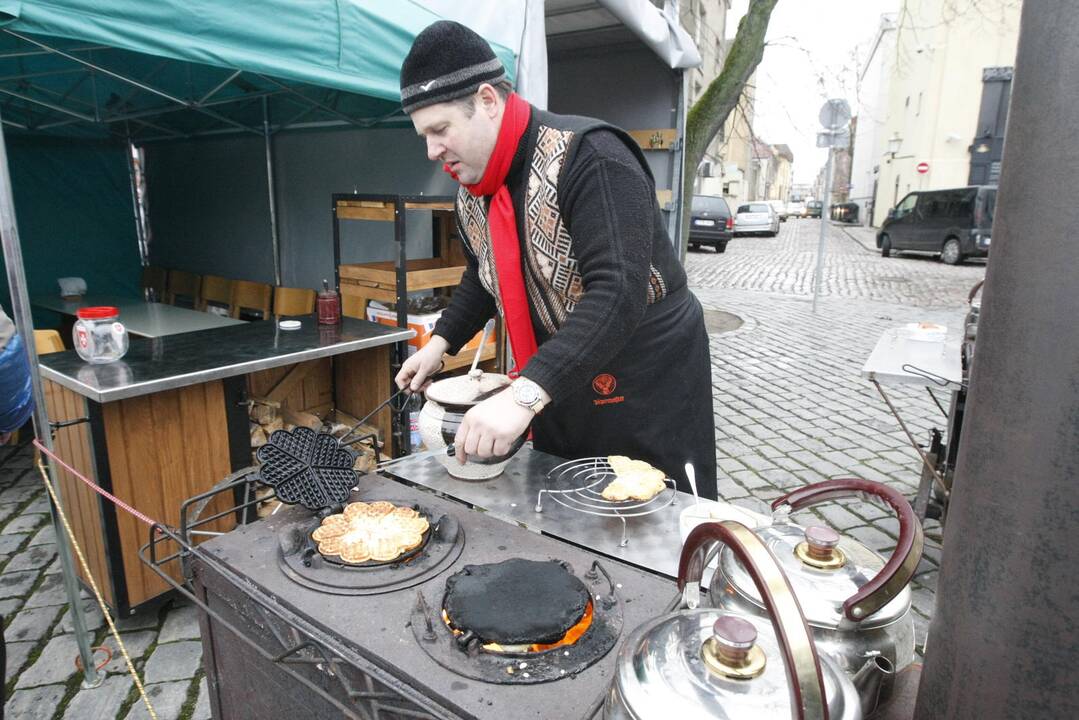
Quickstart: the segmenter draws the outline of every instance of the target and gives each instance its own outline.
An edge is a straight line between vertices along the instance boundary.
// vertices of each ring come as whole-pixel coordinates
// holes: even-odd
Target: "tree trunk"
[[[684,261],[688,241],[694,181],[698,168],[707,147],[723,126],[728,116],[737,103],[745,84],[756,68],[763,56],[765,37],[771,14],[778,0],[751,0],[746,14],[739,23],[736,36],[727,54],[721,73],[709,86],[689,111],[686,119],[681,227],[681,255]]]

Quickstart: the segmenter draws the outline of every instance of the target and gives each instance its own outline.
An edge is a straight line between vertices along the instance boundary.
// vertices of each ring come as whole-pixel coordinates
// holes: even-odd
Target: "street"
[[[921,460],[869,381],[860,376],[862,366],[883,330],[910,322],[930,321],[947,325],[950,332],[960,332],[970,289],[985,276],[985,260],[954,267],[926,257],[881,258],[869,229],[829,224],[826,246],[826,262],[817,314],[812,313],[812,287],[820,220],[792,220],[783,224],[777,238],[736,237],[722,255],[707,249],[689,253],[686,264],[691,286],[707,310],[732,313],[744,321],[737,330],[711,335],[711,345],[720,497],[763,512],[765,503],[802,484],[837,477],[855,476],[886,483],[912,498],[920,476]],[[895,544],[897,522],[877,505],[854,501],[822,505],[794,516],[804,524],[818,520],[886,555]],[[940,556],[940,525],[928,520],[924,560],[912,585],[918,648],[921,652],[932,608]],[[919,442],[926,441],[931,427],[945,427],[946,419],[923,388],[887,388],[889,396]],[[947,408],[947,393],[936,393]]]

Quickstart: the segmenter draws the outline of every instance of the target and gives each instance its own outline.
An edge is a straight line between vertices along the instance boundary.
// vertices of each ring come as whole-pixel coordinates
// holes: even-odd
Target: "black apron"
[[[535,448],[569,460],[588,457],[622,455],[648,462],[676,481],[679,490],[691,491],[683,469],[687,462],[693,463],[699,495],[717,500],[715,434],[709,345],[699,301],[685,287],[646,309],[644,317],[624,349],[594,376],[588,385],[574,389],[570,394],[547,407],[532,423]]]

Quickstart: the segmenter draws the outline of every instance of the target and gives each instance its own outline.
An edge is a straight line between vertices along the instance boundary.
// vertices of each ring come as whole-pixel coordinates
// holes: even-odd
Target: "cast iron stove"
[[[370,718],[381,720],[428,718],[515,718],[588,717],[603,699],[612,676],[616,653],[611,651],[626,631],[664,612],[677,593],[673,582],[505,522],[452,501],[378,476],[363,476],[351,500],[385,500],[421,510],[431,521],[430,536],[414,554],[373,567],[349,567],[319,559],[307,539],[320,517],[301,507],[290,507],[201,544],[188,560],[196,594],[210,612],[201,613],[204,653],[214,718]],[[498,563],[514,558],[564,563],[586,586],[594,615],[587,630],[571,644],[539,652],[492,652],[474,643],[460,644],[440,615],[447,579],[468,565]]]

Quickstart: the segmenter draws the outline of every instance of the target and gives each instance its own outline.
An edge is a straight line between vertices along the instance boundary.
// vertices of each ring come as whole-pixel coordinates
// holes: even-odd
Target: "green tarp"
[[[0,25],[16,32],[92,43],[175,60],[241,70],[387,100],[399,100],[398,71],[416,34],[439,17],[409,0],[258,0],[249,3],[236,0],[56,0],[50,3],[33,0],[0,0]],[[499,45],[494,48],[512,76],[515,64],[513,52]]]

